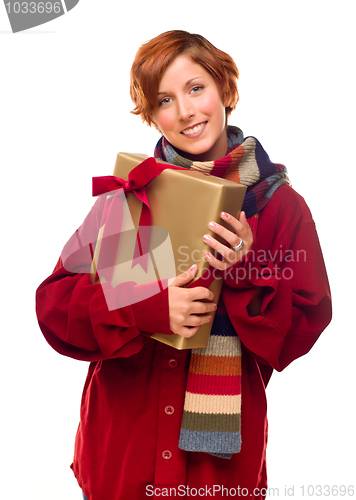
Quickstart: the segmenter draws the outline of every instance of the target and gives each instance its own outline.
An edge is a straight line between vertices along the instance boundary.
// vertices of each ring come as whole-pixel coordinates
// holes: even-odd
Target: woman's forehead
[[[160,79],[158,91],[159,93],[166,92],[165,85],[188,85],[198,78],[211,78],[210,74],[206,70],[203,66],[197,63],[187,54],[182,54],[177,56],[167,68]]]

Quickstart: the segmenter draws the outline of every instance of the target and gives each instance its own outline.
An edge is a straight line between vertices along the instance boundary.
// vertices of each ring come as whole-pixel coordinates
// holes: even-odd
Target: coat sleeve
[[[154,284],[137,285],[133,282],[123,283],[113,288],[109,283],[92,283],[89,272],[103,208],[103,198],[97,200],[97,202],[84,222],[67,243],[53,272],[38,288],[36,294],[36,309],[39,325],[45,338],[52,347],[60,353],[74,358],[89,361],[131,356],[139,351],[143,345],[144,338],[155,333],[171,334],[169,323],[168,290],[167,283],[161,282],[161,291],[152,295],[145,293],[149,298],[137,300],[145,289]],[[122,295],[126,295],[132,294],[131,305],[113,309],[108,307],[108,302],[115,303]]]
[[[302,198],[288,186],[283,186],[277,190],[269,204],[261,214],[254,244],[246,258],[224,273],[225,282],[222,292],[228,314],[243,344],[256,358],[260,363],[267,364],[280,371],[295,359],[307,353],[331,319],[331,295],[323,258],[314,222],[307,206]],[[259,312],[256,316],[251,316],[250,305],[254,297],[260,297]]]

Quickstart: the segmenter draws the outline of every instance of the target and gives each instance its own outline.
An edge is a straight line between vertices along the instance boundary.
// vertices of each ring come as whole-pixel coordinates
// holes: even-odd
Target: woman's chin
[[[209,152],[210,152],[212,148],[210,144],[200,144],[194,144],[182,145],[181,144],[182,148],[175,148],[180,155],[186,158],[196,161],[205,161],[208,159],[204,156],[209,156]]]

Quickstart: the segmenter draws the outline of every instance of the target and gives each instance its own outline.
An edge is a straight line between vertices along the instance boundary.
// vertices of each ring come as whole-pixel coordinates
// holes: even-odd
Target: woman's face
[[[161,132],[174,147],[182,152],[184,156],[197,161],[211,161],[225,156],[227,151],[227,143],[225,109],[220,97],[218,86],[212,76],[200,65],[196,63],[187,55],[179,56],[169,65],[162,78],[158,88],[157,105],[153,111],[152,118]]]

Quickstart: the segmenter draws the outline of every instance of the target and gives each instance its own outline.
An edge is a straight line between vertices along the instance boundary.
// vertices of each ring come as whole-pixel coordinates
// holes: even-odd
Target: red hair
[[[138,115],[149,125],[154,124],[150,114],[157,105],[157,94],[160,81],[167,68],[177,56],[184,54],[189,55],[195,63],[200,64],[205,70],[209,72],[216,82],[220,91],[220,97],[228,117],[235,108],[239,98],[236,79],[237,81],[239,73],[235,63],[229,55],[218,49],[202,36],[179,30],[172,30],[159,35],[141,46],[137,53],[131,68],[130,79],[130,94],[135,107],[132,113]]]

